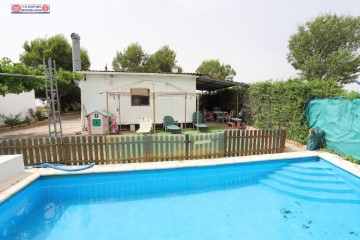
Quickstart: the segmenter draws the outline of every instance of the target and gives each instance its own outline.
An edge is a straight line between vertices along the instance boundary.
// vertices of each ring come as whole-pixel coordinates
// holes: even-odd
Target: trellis
[[[185,127],[187,123],[186,118],[186,113],[187,107],[186,102],[187,104],[187,98],[192,96],[197,98],[197,112],[199,112],[199,93],[179,92],[151,92],[149,93],[152,98],[153,102],[153,130],[155,133],[156,117],[156,98],[162,96],[184,96],[185,104],[185,113],[184,111]],[[121,127],[120,109],[121,105],[120,97],[131,97],[131,93],[129,92],[119,92],[107,91],[106,94],[106,107],[107,115],[109,115],[109,97],[117,98],[118,99],[119,119],[119,123]],[[197,131],[199,131],[199,128],[197,128]]]

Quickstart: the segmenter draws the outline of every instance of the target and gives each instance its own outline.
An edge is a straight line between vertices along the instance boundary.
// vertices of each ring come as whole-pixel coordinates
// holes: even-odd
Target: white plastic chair
[[[145,133],[149,133],[151,132],[153,121],[152,123],[152,118],[140,118],[139,123],[140,127],[139,128],[136,132],[136,133],[147,134]]]

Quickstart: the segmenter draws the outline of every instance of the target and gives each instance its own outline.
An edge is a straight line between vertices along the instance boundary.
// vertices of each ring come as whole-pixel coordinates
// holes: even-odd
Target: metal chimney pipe
[[[73,71],[80,71],[81,69],[81,61],[80,44],[80,37],[78,34],[74,33],[71,34],[72,42],[72,51],[73,67]]]

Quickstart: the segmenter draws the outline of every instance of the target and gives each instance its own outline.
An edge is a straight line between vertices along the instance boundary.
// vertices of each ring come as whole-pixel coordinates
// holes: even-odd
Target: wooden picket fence
[[[231,157],[235,156],[254,155],[265,154],[280,153],[285,151],[285,145],[286,129],[278,129],[276,130],[260,130],[230,131],[224,131],[224,147],[226,150],[226,156]]]
[[[80,165],[92,162],[99,164],[130,163],[139,162],[167,161],[179,160],[202,159],[265,154],[285,152],[285,139],[286,131],[283,129],[276,130],[228,130],[218,133],[208,133],[189,135],[178,134],[170,135],[111,135],[89,136],[75,136],[59,138],[33,138],[11,139],[2,139],[0,146],[0,155],[19,154],[23,154],[24,161],[25,165],[35,165],[43,163],[61,163],[71,165]]]

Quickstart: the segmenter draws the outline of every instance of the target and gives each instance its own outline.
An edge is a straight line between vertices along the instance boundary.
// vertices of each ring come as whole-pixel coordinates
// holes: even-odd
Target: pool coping
[[[360,177],[360,165],[347,161],[336,155],[329,153],[325,153],[310,151],[306,151],[302,152],[296,152],[286,153],[270,154],[246,156],[230,157],[213,159],[191,160],[170,161],[160,162],[132,163],[124,164],[114,164],[98,165],[86,170],[75,172],[66,172],[50,168],[31,168],[26,170],[26,176],[21,181],[0,193],[0,204],[25,187],[37,179],[42,176],[78,175],[81,174],[107,173],[122,172],[126,172],[144,170],[169,169],[174,168],[199,167],[239,163],[243,163],[280,160],[311,157],[319,157],[355,175],[355,176]]]

